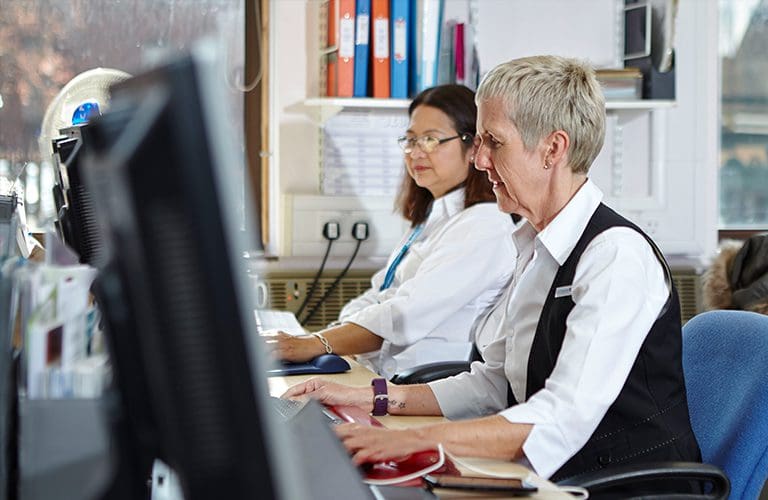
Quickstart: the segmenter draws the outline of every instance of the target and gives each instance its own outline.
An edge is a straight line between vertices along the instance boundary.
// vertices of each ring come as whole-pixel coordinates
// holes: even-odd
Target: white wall
[[[614,120],[623,139],[622,163],[624,185],[619,189],[600,179],[611,179],[611,173],[596,171],[595,175],[613,206],[650,232],[666,254],[708,259],[716,247],[717,200],[718,109],[719,97],[716,0],[680,0],[676,36],[677,99],[675,107],[652,111],[621,111]],[[320,0],[273,0],[273,41],[272,81],[274,96],[272,114],[278,148],[274,153],[275,188],[279,190],[279,200],[285,194],[319,194],[317,109],[303,106],[304,99],[318,96],[320,35],[319,28]],[[546,8],[537,0],[478,0],[482,17],[495,4],[501,9],[517,6],[515,24],[514,51],[509,37],[503,36],[493,48],[494,57],[502,57],[507,46],[510,58],[524,52],[531,54],[539,52],[539,47],[575,47],[565,25],[550,22],[558,5],[572,7],[572,0],[546,0]],[[273,224],[280,244],[275,254],[291,255],[290,207],[283,203]],[[616,0],[584,0],[577,3],[583,10],[596,9],[596,17],[603,20],[605,4]],[[609,48],[616,44],[616,34],[604,29]],[[640,200],[638,192],[650,199]],[[448,0],[452,5],[460,0]],[[539,19],[524,19],[533,15]]]

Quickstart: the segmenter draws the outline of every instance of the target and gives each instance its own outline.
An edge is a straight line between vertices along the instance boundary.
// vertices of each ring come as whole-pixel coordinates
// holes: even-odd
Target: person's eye
[[[489,143],[491,147],[496,148],[502,146],[502,143],[495,138],[494,137],[490,137],[489,139]]]

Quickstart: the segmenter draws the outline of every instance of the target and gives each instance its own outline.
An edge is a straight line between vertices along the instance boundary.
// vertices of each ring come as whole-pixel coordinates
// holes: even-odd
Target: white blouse
[[[384,342],[379,351],[358,356],[360,362],[387,378],[406,369],[426,363],[469,359],[473,342],[473,324],[497,301],[511,277],[516,254],[511,235],[514,227],[510,216],[499,211],[495,203],[480,203],[464,209],[464,189],[458,189],[434,201],[423,229],[397,267],[390,288],[380,291],[387,269],[411,233],[409,229],[391,255],[386,266],[371,278],[371,289],[347,304],[341,311],[340,321],[357,324],[383,338]]]
[[[519,255],[510,287],[500,302],[483,321],[477,335],[478,344],[486,363],[473,363],[472,372],[430,383],[444,416],[451,418],[477,417],[497,412],[511,422],[534,424],[523,446],[525,457],[539,476],[548,477],[555,472],[586,443],[621,390],[643,342],[669,295],[663,269],[651,247],[642,235],[629,228],[617,227],[606,230],[589,243],[578,262],[571,290],[575,306],[567,318],[567,331],[554,369],[542,389],[526,401],[525,394],[529,353],[541,311],[557,271],[569,256],[602,198],[602,192],[588,180],[563,210],[542,232],[538,233],[527,222],[518,226],[513,237]],[[507,390],[508,384],[519,404],[507,408]]]

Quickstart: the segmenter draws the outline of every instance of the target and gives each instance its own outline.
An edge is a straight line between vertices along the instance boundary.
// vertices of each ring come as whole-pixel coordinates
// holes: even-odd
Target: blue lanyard
[[[411,234],[390,265],[387,271],[383,282],[379,290],[382,291],[390,287],[394,278],[396,269],[408,251],[411,245],[421,233],[423,229],[423,224],[418,224],[413,230]]]

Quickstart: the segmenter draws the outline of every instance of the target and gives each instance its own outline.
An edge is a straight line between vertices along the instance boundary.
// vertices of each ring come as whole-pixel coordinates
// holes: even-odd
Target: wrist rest
[[[349,363],[340,356],[333,354],[323,354],[307,362],[303,363],[282,362],[277,366],[267,370],[267,376],[278,376],[308,374],[327,374],[347,372],[351,369]]]

